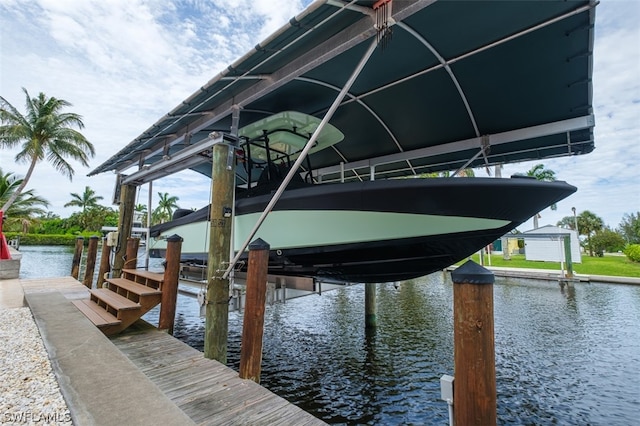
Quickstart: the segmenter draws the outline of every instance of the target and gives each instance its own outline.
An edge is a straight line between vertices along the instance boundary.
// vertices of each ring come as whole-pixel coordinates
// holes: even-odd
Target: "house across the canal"
[[[576,231],[564,228],[548,225],[539,228],[524,232],[522,236],[525,242],[525,260],[559,262],[565,261],[564,237],[568,235],[570,237],[571,253],[571,259],[573,263],[581,263],[581,257],[579,240]]]

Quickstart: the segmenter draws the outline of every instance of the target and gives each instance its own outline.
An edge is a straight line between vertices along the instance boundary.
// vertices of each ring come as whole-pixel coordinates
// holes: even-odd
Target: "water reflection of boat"
[[[539,211],[573,193],[576,188],[563,182],[543,182],[521,178],[502,179],[480,178],[396,179],[327,184],[314,184],[304,177],[311,175],[312,166],[308,163],[284,193],[256,235],[271,245],[269,273],[283,275],[314,276],[344,281],[379,282],[402,280],[424,275],[444,268],[468,256],[497,239]],[[295,124],[286,130],[281,114],[272,120],[262,121],[241,134],[249,135],[242,146],[244,166],[237,169],[238,185],[235,209],[234,238],[236,251],[247,237],[271,198],[271,193],[279,184],[304,143],[308,131],[297,133]],[[166,235],[179,234],[183,239],[182,262],[205,263],[207,258],[209,230],[209,208],[196,211],[179,211],[174,220],[151,228],[150,254],[156,257],[163,256]],[[330,145],[342,135],[337,129],[329,128],[327,138],[319,137],[318,150]]]

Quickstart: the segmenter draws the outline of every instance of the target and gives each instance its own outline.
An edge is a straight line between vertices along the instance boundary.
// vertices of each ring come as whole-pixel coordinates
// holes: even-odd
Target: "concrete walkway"
[[[24,298],[25,294],[60,292],[67,299],[89,298],[88,289],[71,276],[57,278],[17,279],[0,280],[0,309],[6,309],[17,308],[26,306]]]
[[[71,277],[24,280],[20,279],[0,280],[0,309],[10,309],[28,306],[31,310],[46,348],[59,386],[69,409],[74,424],[116,426],[127,424],[146,425],[187,425],[195,423],[181,410],[126,357],[107,337],[92,324],[69,301],[73,299],[88,298],[88,289]]]
[[[5,309],[10,309],[24,307],[24,292],[19,279],[10,279],[6,280],[0,280],[0,310]]]
[[[25,294],[26,300],[33,314],[48,352],[62,392],[69,408],[74,424],[110,425],[141,424],[189,425],[195,423],[181,410],[124,355],[118,350],[104,334],[86,319],[82,313],[59,292]]]

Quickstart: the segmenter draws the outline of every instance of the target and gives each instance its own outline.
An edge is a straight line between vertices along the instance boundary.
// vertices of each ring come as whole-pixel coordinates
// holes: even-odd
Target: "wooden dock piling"
[[[162,286],[162,297],[159,318],[158,329],[167,330],[169,334],[173,335],[173,330],[175,318],[178,287],[180,263],[182,238],[175,234],[167,238],[166,262],[164,276],[164,280]]]
[[[90,236],[89,241],[87,255],[85,271],[84,276],[83,283],[87,288],[91,289],[93,285],[93,278],[94,274],[97,255],[98,237],[96,236]]]
[[[136,238],[129,237],[127,238],[125,255],[123,267],[125,269],[136,269],[137,265],[137,261],[138,251],[140,239]]]
[[[257,239],[249,245],[249,252],[246,285],[246,300],[243,324],[239,373],[239,378],[248,379],[260,384],[264,320],[269,253],[270,245],[261,239]]]
[[[452,272],[454,303],[454,371],[455,376],[454,399],[454,424],[459,426],[470,425],[496,425],[497,417],[494,322],[493,299],[493,285],[495,278],[493,273],[472,261],[469,261]]]
[[[206,308],[204,352],[205,357],[226,364],[227,358],[228,322],[229,302],[229,278],[223,278],[223,273],[230,262],[231,236],[235,181],[235,161],[227,162],[232,157],[233,146],[219,143],[212,147],[212,191],[210,215],[210,231],[208,261],[208,280],[206,300]]]
[[[566,269],[565,278],[573,278],[574,276],[572,257],[571,246],[571,239],[570,235],[563,236],[563,244],[565,259]]]
[[[112,273],[113,277],[119,278],[121,275],[125,260],[126,250],[126,245],[125,243],[130,236],[133,224],[133,216],[135,199],[137,188],[136,186],[126,184],[121,186],[120,207],[118,225],[118,243],[116,247],[116,251],[114,257]]]
[[[98,275],[97,280],[97,288],[102,288],[103,283],[105,278],[105,274],[110,273],[110,253],[111,247],[107,243],[107,239],[105,236],[102,240],[102,245],[101,258],[100,262]]]
[[[377,324],[376,294],[376,283],[365,283],[365,329],[372,329],[376,328]]]
[[[84,243],[84,237],[78,236],[76,240],[74,255],[72,260],[72,264],[71,275],[73,278],[78,279],[79,277],[80,264],[81,262]]]

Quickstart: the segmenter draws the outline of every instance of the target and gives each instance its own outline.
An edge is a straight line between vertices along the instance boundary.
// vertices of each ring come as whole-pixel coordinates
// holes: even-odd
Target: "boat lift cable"
[[[229,275],[244,252],[254,237],[260,227],[282,194],[315,143],[325,125],[329,122],[338,107],[361,72],[375,50],[378,42],[374,39],[349,78],[309,140],[307,142],[301,153],[294,164],[290,169],[286,176],[260,217],[248,236],[230,263],[222,278],[227,279]]]

